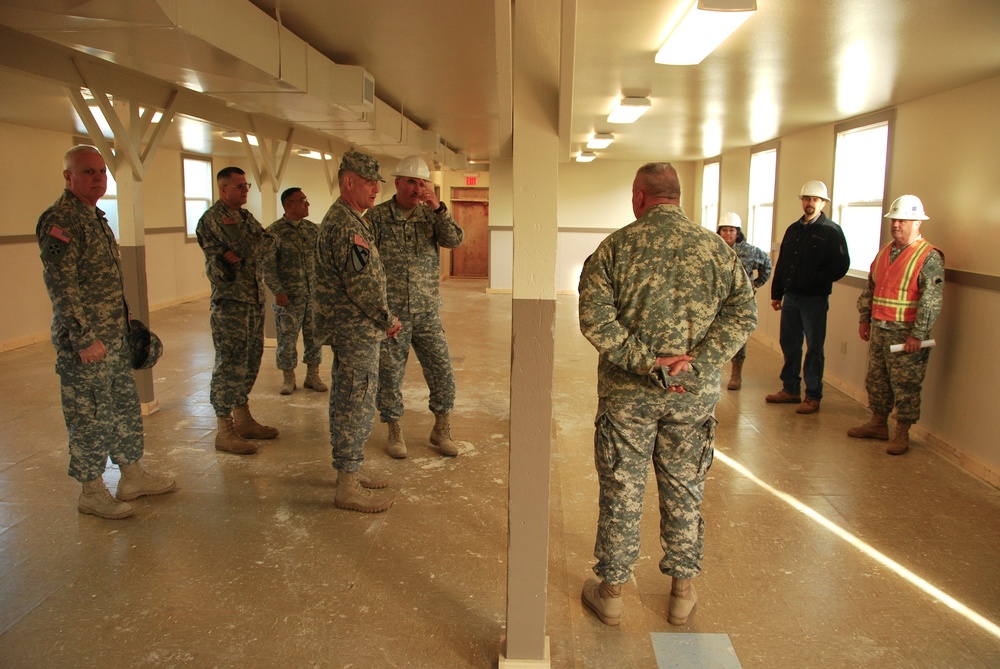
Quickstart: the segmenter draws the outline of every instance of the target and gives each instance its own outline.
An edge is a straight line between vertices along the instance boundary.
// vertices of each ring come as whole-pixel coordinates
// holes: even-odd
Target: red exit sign
[[[467,175],[465,178],[465,186],[477,186],[478,175]]]

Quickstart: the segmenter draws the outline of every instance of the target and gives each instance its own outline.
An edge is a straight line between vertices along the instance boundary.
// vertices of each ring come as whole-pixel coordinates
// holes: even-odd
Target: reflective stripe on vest
[[[890,261],[890,254],[893,243],[889,243],[881,249],[872,263],[871,271],[875,284],[872,305],[872,318],[877,320],[915,322],[920,295],[918,284],[919,272],[926,258],[934,248],[931,244],[921,238],[904,249],[894,261]]]

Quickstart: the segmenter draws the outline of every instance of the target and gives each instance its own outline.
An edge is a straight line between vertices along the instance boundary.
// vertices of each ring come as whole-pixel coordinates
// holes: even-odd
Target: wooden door
[[[487,201],[452,201],[452,212],[455,219],[464,232],[464,238],[461,247],[452,250],[452,276],[462,278],[488,278],[488,223],[489,206]]]

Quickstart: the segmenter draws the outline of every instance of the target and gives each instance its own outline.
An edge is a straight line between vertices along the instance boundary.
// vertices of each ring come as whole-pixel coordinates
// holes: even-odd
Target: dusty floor
[[[207,397],[213,357],[206,299],[152,313],[152,326],[167,344],[153,375],[160,411],[145,419],[147,468],[174,474],[178,491],[135,501],[135,517],[115,522],[76,513],[77,484],[66,475],[66,438],[50,344],[37,344],[0,355],[0,667],[407,667],[452,668],[496,666],[505,621],[510,295],[486,295],[482,281],[449,281],[443,285],[444,311],[460,393],[452,422],[461,456],[443,460],[425,442],[434,418],[426,410],[427,392],[414,359],[404,384],[407,410],[402,422],[411,457],[397,462],[384,454],[385,426],[377,424],[367,450],[369,461],[390,474],[396,503],[387,513],[372,516],[334,509],[326,394],[299,389],[290,397],[279,396],[280,375],[269,348],[250,404],[258,418],[282,431],[255,456],[234,456],[213,450],[215,419]],[[848,439],[843,432],[868,417],[862,406],[830,389],[818,415],[798,416],[791,406],[765,405],[763,395],[777,389],[778,355],[752,340],[743,390],[723,393],[716,455],[706,492],[706,554],[698,607],[686,628],[671,628],[664,615],[670,580],[659,574],[655,488],[650,487],[644,520],[643,553],[626,592],[622,627],[609,629],[582,608],[579,589],[590,573],[597,508],[592,449],[596,354],[577,331],[575,298],[559,296],[549,553],[548,630],[553,668],[656,667],[650,632],[727,633],[744,669],[799,667],[1000,668],[1000,493],[919,445],[898,459],[884,455],[883,444]],[[908,571],[928,584],[922,589],[902,576]],[[113,491],[119,471],[110,467],[105,477]]]

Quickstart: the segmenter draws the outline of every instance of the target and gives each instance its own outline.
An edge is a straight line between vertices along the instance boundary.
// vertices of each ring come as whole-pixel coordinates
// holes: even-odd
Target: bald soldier
[[[667,620],[674,625],[684,625],[698,600],[692,580],[701,573],[704,523],[700,512],[705,480],[714,455],[715,407],[720,398],[720,369],[742,347],[757,324],[757,311],[751,283],[736,253],[717,235],[689,220],[679,206],[680,186],[676,170],[668,163],[651,163],[639,168],[632,185],[632,206],[637,220],[607,237],[585,263],[580,280],[579,316],[581,331],[599,352],[597,415],[595,421],[595,460],[600,490],[594,573],[599,577],[585,582],[582,603],[608,625],[619,625],[623,610],[620,588],[629,580],[640,546],[640,519],[650,462],[654,467],[660,502],[661,573],[672,577]]]
[[[93,146],[79,145],[69,150],[64,157],[65,192],[40,217],[36,229],[43,268],[43,278],[53,306],[51,338],[56,350],[56,371],[60,377],[63,411],[69,437],[69,475],[83,484],[78,503],[78,512],[110,519],[126,518],[134,513],[128,499],[168,492],[176,486],[172,478],[149,475],[139,463],[144,453],[142,416],[127,338],[129,322],[118,244],[103,212],[96,205],[107,189],[107,167],[99,151]],[[102,478],[109,457],[122,471],[115,498],[111,496]]]

